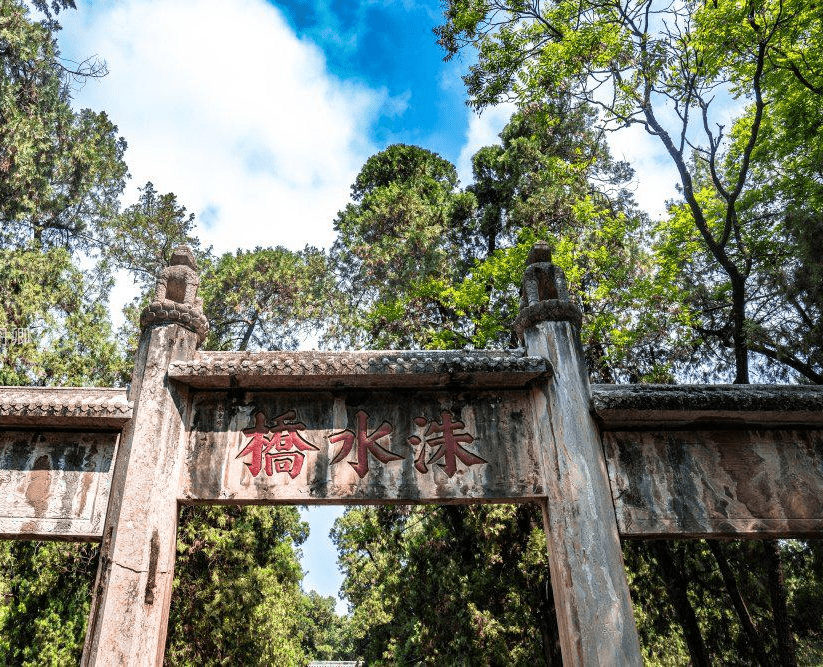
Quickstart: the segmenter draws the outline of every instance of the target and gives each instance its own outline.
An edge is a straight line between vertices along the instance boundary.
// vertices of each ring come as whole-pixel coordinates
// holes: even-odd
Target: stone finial
[[[563,271],[551,263],[551,249],[547,242],[539,241],[531,249],[528,254],[521,292],[521,308],[546,300],[558,300],[569,301],[567,285]]]
[[[518,337],[522,339],[524,329],[543,321],[568,321],[580,326],[582,318],[579,308],[570,301],[565,275],[561,269],[552,263],[551,249],[548,243],[539,240],[530,250],[527,258],[521,291],[520,313],[513,324]]]
[[[190,268],[194,271],[197,269],[195,257],[190,247],[186,245],[180,245],[174,249],[169,266],[186,266]]]
[[[199,278],[196,271],[196,262],[192,251],[187,245],[180,245],[173,251],[170,265],[161,271],[157,279],[155,297],[141,315],[141,329],[153,324],[176,323],[193,331],[198,334],[199,343],[203,342],[208,331],[208,323],[202,311],[202,299],[197,297],[197,289],[199,285]]]
[[[551,252],[551,248],[547,242],[543,241],[537,241],[530,250],[526,262],[527,266],[538,263],[551,263],[552,259]]]

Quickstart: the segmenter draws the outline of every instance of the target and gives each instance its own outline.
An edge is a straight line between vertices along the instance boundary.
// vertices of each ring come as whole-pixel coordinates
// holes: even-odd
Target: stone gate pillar
[[[569,299],[564,276],[561,270],[552,264],[549,246],[539,242],[530,252],[523,282],[521,309],[514,327],[531,356],[540,356],[550,361],[555,372],[545,385],[534,390],[544,465],[545,486],[548,499],[543,511],[547,536],[553,591],[559,626],[564,666],[640,666],[642,662],[599,430],[589,412],[590,389],[579,332],[581,312]]]
[[[116,461],[82,661],[82,665],[113,666],[162,665],[176,548],[177,501],[188,408],[188,392],[169,383],[167,372],[170,361],[190,359],[209,328],[196,295],[198,280],[194,258],[188,246],[175,249],[170,267],[163,270],[158,280],[155,299],[141,314],[141,334],[129,396],[134,405],[132,421],[124,429]]]

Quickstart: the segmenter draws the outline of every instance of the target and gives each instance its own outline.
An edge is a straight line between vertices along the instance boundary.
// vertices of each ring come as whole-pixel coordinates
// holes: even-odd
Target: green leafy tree
[[[0,351],[0,385],[71,385],[107,386],[124,383],[128,368],[112,335],[105,299],[84,273],[76,268],[66,250],[55,248],[44,251],[31,248],[0,248],[0,282],[4,289],[4,300],[0,308],[0,330],[4,339]]]
[[[308,526],[300,520],[296,508],[186,507],[181,512],[175,578],[169,622],[169,637],[166,649],[166,662],[170,665],[279,665],[301,667],[311,658],[303,649],[308,619],[304,614],[303,596],[300,586],[302,575],[296,551],[308,535]]]
[[[88,592],[96,570],[98,545],[42,542],[1,542],[0,547],[0,646],[0,664],[30,667],[45,665],[64,666],[75,665],[82,650],[90,604]]]
[[[334,288],[325,253],[308,245],[303,251],[291,251],[282,247],[264,248],[225,254],[209,264],[203,274],[200,291],[210,326],[209,336],[206,346],[212,349],[265,350],[295,349],[300,342],[318,331],[324,319],[329,316],[328,310]]]
[[[334,220],[338,236],[331,253],[341,301],[334,304],[327,341],[337,345],[355,348],[365,345],[386,348],[417,347],[453,315],[433,296],[441,282],[451,283],[464,266],[459,239],[474,207],[474,197],[459,191],[456,170],[452,164],[432,152],[414,146],[394,145],[368,159],[352,186],[352,202]]]
[[[144,294],[152,289],[161,270],[167,266],[176,247],[180,245],[189,245],[198,260],[203,261],[209,259],[209,250],[201,250],[199,240],[195,235],[195,215],[187,212],[186,207],[179,203],[174,193],[159,194],[150,180],[139,190],[138,201],[127,207],[109,220],[102,231],[99,243],[102,263],[96,269],[105,275],[116,269],[128,271]]]
[[[535,99],[564,95],[601,109],[600,124],[605,129],[637,124],[659,140],[679,173],[684,208],[714,274],[716,319],[722,318],[722,326],[703,327],[703,336],[716,336],[729,352],[736,382],[749,382],[750,314],[757,306],[750,293],[752,271],[768,249],[760,220],[745,215],[744,194],[751,181],[753,160],[772,110],[771,103],[787,85],[799,95],[795,110],[818,100],[822,72],[818,44],[822,25],[814,4],[804,0],[670,4],[647,0],[620,0],[608,3],[559,1],[448,0],[444,11],[446,22],[435,31],[449,58],[465,47],[475,47],[479,58],[465,78],[472,106],[480,108],[507,98],[525,104]],[[727,96],[749,104],[749,111],[726,136],[719,99]]]
[[[304,598],[304,612],[306,619],[303,627],[304,635],[304,651],[316,660],[332,661],[337,660],[356,660],[357,655],[354,649],[352,635],[352,627],[348,616],[341,616],[336,613],[336,603],[335,598],[331,596],[323,597],[315,591],[310,591]]]
[[[436,507],[369,507],[350,509],[336,522],[333,534],[345,578],[343,590],[352,607],[351,630],[358,654],[371,665],[416,664],[525,665],[542,664],[561,665],[544,538],[534,506],[499,505],[470,508],[452,506]]]
[[[75,112],[70,106],[70,86],[74,82],[105,74],[105,66],[88,60],[72,70],[61,60],[56,42],[56,33],[59,28],[50,11],[43,21],[33,21],[25,4],[16,0],[7,0],[0,5],[0,219],[3,223],[3,242],[23,244],[33,239],[39,244],[87,248],[102,224],[115,212],[127,172],[123,157],[125,142],[117,136],[117,129],[104,114],[86,110]],[[48,4],[36,3],[41,9],[56,11],[72,3],[64,2]]]
[[[483,148],[474,157],[474,182],[460,193],[453,165],[421,148],[394,145],[368,160],[351,189],[354,202],[338,214],[336,225],[339,236],[331,252],[344,302],[335,307],[335,321],[326,340],[351,346],[447,348],[515,346],[510,327],[517,313],[522,265],[530,246],[539,238],[552,240],[556,260],[568,273],[572,290],[588,312],[585,339],[605,379],[611,379],[607,367],[636,377],[658,377],[666,375],[667,363],[651,354],[632,355],[645,335],[648,350],[655,347],[648,341],[662,330],[652,308],[642,312],[632,306],[643,289],[662,301],[667,296],[651,284],[648,253],[644,251],[645,218],[638,212],[624,186],[632,172],[625,164],[612,161],[602,137],[593,129],[591,114],[562,101],[536,104],[515,115],[501,134],[502,145]],[[633,318],[642,320],[642,326],[627,326]]]
[[[594,379],[610,382],[617,377],[656,379],[667,378],[675,350],[660,322],[660,308],[648,308],[648,302],[666,303],[667,291],[651,269],[647,219],[637,209],[625,186],[633,174],[626,164],[613,161],[601,135],[593,127],[591,113],[571,107],[566,100],[534,104],[514,115],[501,134],[501,145],[483,148],[473,157],[475,182],[466,188],[478,199],[477,223],[466,246],[476,248],[478,253],[460,281],[441,290],[440,299],[461,318],[461,326],[436,332],[432,346],[459,347],[468,344],[478,347],[511,345],[511,328],[518,311],[520,282],[526,254],[537,239],[548,240],[553,248],[553,259],[566,273],[573,298],[580,303],[585,315],[582,335]],[[654,354],[662,347],[667,353]]]

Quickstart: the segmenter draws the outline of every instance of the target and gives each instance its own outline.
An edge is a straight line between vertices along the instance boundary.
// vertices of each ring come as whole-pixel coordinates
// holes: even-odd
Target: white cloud
[[[190,211],[205,215],[199,229],[201,239],[219,251],[279,244],[298,249],[307,243],[324,246],[332,242],[332,217],[347,202],[350,185],[365,159],[375,150],[368,138],[371,127],[384,109],[401,114],[406,100],[392,100],[386,92],[331,76],[320,48],[296,36],[277,9],[262,0],[163,0],[126,0],[115,3],[94,3],[60,15],[64,28],[59,40],[65,56],[76,59],[95,53],[109,64],[110,75],[99,81],[89,81],[75,96],[76,105],[106,110],[130,145],[126,157],[132,175],[129,202],[134,200],[136,187],[151,179],[160,192],[174,191]]]
[[[484,109],[483,113],[479,115],[468,109],[469,119],[465,143],[461,151],[456,165],[461,184],[465,186],[473,182],[472,166],[471,161],[473,155],[482,147],[500,143],[499,134],[511,117],[516,107],[512,104],[506,103]]]
[[[609,146],[615,159],[628,161],[635,170],[634,193],[639,206],[656,220],[666,216],[666,200],[678,198],[675,187],[679,180],[678,172],[659,139],[649,134],[637,124],[609,134]]]

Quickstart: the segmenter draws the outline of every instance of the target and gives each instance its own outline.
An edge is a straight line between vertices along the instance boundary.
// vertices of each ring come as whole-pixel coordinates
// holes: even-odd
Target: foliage
[[[777,649],[768,590],[768,577],[763,558],[764,541],[715,542],[711,549],[706,540],[681,540],[668,542],[627,542],[623,548],[645,664],[665,666],[690,664],[690,657],[665,569],[661,567],[661,558],[666,552],[679,573],[694,613],[710,664],[747,665],[762,664],[756,653],[756,644],[762,644],[767,664],[783,664]],[[820,621],[821,599],[819,593],[820,542],[783,541],[779,547],[788,570],[789,612],[798,646],[798,665],[814,665],[819,663],[821,626]],[[734,572],[757,635],[754,639],[743,629],[728,597],[729,591],[721,575],[717,558],[712,551],[719,548]]]
[[[90,601],[88,591],[96,569],[98,550],[96,546],[41,542],[0,542],[0,596],[0,663],[22,667],[75,665],[83,644]]]
[[[194,235],[195,217],[193,213],[187,214],[186,208],[179,203],[174,193],[159,194],[151,181],[139,189],[138,201],[111,218],[102,231],[100,240],[101,264],[97,270],[107,274],[113,269],[128,270],[144,293],[154,287],[155,281],[161,270],[169,264],[174,249],[180,245],[188,245],[199,259],[207,259],[210,252],[201,250],[199,239]]]
[[[313,660],[356,660],[357,656],[353,646],[352,631],[352,626],[348,616],[339,616],[336,612],[336,599],[330,596],[326,597],[321,596],[315,591],[311,591],[303,597],[304,611],[306,619],[303,627],[304,635],[304,649],[307,655],[313,656]]]
[[[450,0],[445,3],[445,23],[435,31],[449,58],[467,46],[476,47],[478,59],[465,78],[472,106],[480,108],[504,99],[516,99],[522,106],[538,99],[568,97],[601,110],[599,126],[608,130],[637,124],[659,140],[679,173],[682,190],[681,216],[689,217],[693,237],[699,240],[699,285],[708,291],[694,299],[687,283],[681,302],[696,306],[698,316],[708,315],[709,323],[695,322],[701,340],[715,339],[733,365],[735,382],[749,382],[749,351],[754,349],[773,361],[788,362],[785,340],[757,342],[751,328],[766,293],[751,273],[768,262],[770,245],[758,241],[781,236],[763,230],[769,220],[749,215],[746,197],[765,128],[790,115],[775,102],[787,88],[793,93],[784,100],[796,116],[802,108],[818,107],[823,73],[818,47],[822,25],[815,4],[804,0],[769,0],[668,3],[655,0],[621,0],[606,3],[566,0],[543,3],[531,0]],[[750,106],[727,136],[718,99],[730,97]],[[808,376],[802,359],[791,367]]]
[[[343,590],[352,608],[351,626],[357,652],[371,665],[402,664],[438,664],[507,665],[546,664],[558,659],[544,538],[535,506],[498,505],[469,508],[451,506],[435,507],[366,507],[349,509],[336,523],[332,535],[338,549],[340,565],[345,575]]]
[[[440,327],[449,316],[438,303],[426,297],[431,284],[440,280],[452,281],[462,268],[458,236],[474,205],[473,197],[457,190],[457,177],[455,167],[434,153],[414,146],[394,145],[368,159],[352,187],[352,202],[336,216],[335,227],[338,235],[331,252],[342,301],[329,314],[332,321],[327,341],[356,349],[366,343],[385,348],[407,348],[419,346],[427,333]]]
[[[3,241],[24,244],[31,239],[46,245],[86,248],[106,219],[117,210],[117,203],[127,173],[123,157],[125,142],[117,136],[117,129],[103,112],[73,111],[70,105],[70,82],[103,74],[104,68],[96,63],[85,63],[73,70],[66,67],[60,59],[55,37],[58,26],[54,20],[32,21],[23,2],[8,0],[0,5],[0,198],[0,219],[3,223]]]
[[[302,615],[301,571],[295,550],[308,536],[308,526],[300,520],[296,508],[187,507],[182,510],[178,539],[178,552],[165,661],[170,665],[279,665],[301,667],[307,663],[309,656],[304,652],[303,639],[308,619]]]
[[[566,100],[533,104],[514,115],[501,134],[501,146],[482,148],[474,157],[475,182],[467,188],[477,196],[481,232],[487,253],[476,258],[474,266],[462,281],[444,292],[442,299],[474,327],[470,344],[479,347],[503,345],[518,310],[520,278],[527,253],[537,239],[548,240],[553,250],[553,261],[566,272],[572,297],[582,306],[585,316],[582,335],[593,376],[600,381],[615,381],[618,377],[659,380],[667,376],[674,346],[659,344],[670,342],[660,319],[661,309],[648,307],[649,301],[666,302],[666,285],[657,280],[649,261],[647,220],[636,208],[625,186],[632,174],[630,167],[612,159],[601,135],[593,130],[591,113],[570,107]],[[466,343],[450,331],[440,331],[436,342],[443,347],[462,346]],[[668,357],[653,353],[661,348],[670,352]]]
[[[104,299],[83,273],[76,268],[65,250],[54,248],[43,251],[30,246],[26,248],[0,248],[0,282],[4,287],[4,299],[0,309],[0,329],[5,339],[0,347],[0,385],[42,385],[109,386],[125,382],[126,365],[113,339]]]
[[[518,345],[510,332],[518,309],[520,278],[525,255],[536,239],[550,239],[555,250],[555,261],[567,271],[572,291],[587,313],[584,338],[595,367],[599,368],[605,381],[617,375],[659,379],[668,375],[668,359],[654,357],[655,340],[666,337],[657,310],[636,308],[645,299],[666,300],[666,287],[654,282],[645,245],[646,220],[636,209],[624,185],[632,173],[626,164],[612,161],[601,135],[593,131],[591,114],[561,101],[534,104],[514,116],[501,135],[502,145],[482,148],[473,158],[475,182],[462,191],[458,190],[454,167],[434,154],[415,147],[395,145],[369,159],[352,187],[354,202],[338,214],[336,226],[339,235],[331,253],[344,303],[337,306],[327,341],[373,347],[474,348]]]
[[[318,329],[322,320],[328,316],[328,298],[333,289],[325,255],[322,251],[307,246],[304,250],[295,252],[279,246],[225,254],[208,265],[204,270],[199,293],[204,301],[204,309],[211,327],[206,345],[209,349],[266,350],[295,349],[301,341]]]
[[[114,343],[105,308],[110,278],[85,273],[78,268],[76,252],[90,252],[105,221],[116,210],[126,171],[123,155],[126,143],[117,137],[117,129],[102,112],[73,111],[70,104],[70,82],[102,74],[101,66],[88,62],[72,70],[62,64],[54,37],[59,27],[53,17],[60,9],[71,6],[71,2],[34,3],[47,14],[41,22],[33,21],[25,4],[11,0],[0,5],[0,214],[0,275],[6,297],[0,311],[0,327],[11,341],[0,348],[0,382],[7,384],[121,384],[125,379],[125,365]]]

